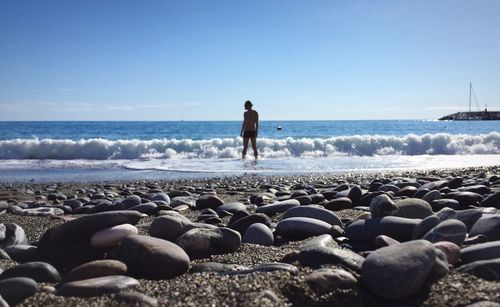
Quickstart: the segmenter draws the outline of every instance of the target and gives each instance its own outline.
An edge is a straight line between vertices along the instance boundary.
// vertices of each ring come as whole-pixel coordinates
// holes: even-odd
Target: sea
[[[250,145],[246,160],[241,159],[242,139],[239,135],[242,121],[164,121],[160,122],[144,121],[40,121],[30,122],[10,121],[0,122],[0,182],[98,182],[122,180],[146,180],[211,178],[237,175],[250,176],[343,173],[440,169],[500,165],[500,121],[449,121],[415,120],[343,120],[339,121],[261,121],[257,142],[259,158],[256,162]]]

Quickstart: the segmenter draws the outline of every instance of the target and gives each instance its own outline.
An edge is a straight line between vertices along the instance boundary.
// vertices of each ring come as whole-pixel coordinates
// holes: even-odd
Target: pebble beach
[[[500,306],[500,167],[479,167],[475,168],[366,173],[322,174],[291,176],[234,176],[206,179],[101,182],[97,183],[2,183],[0,190],[0,306],[289,306]]]

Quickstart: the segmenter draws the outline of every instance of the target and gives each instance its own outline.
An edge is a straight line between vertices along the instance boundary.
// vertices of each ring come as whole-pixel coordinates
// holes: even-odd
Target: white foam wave
[[[481,135],[455,135],[442,133],[418,135],[411,134],[404,136],[360,135],[325,138],[289,138],[281,139],[259,138],[258,143],[260,156],[268,159],[294,157],[332,157],[336,156],[415,155],[464,155],[487,154],[500,154],[500,133],[496,132]],[[43,159],[64,160],[87,159],[91,160],[150,159],[231,159],[239,157],[242,149],[242,138],[215,138],[207,140],[175,139],[131,140],[84,139],[80,140],[44,139],[33,138],[33,139],[0,140],[0,159]]]

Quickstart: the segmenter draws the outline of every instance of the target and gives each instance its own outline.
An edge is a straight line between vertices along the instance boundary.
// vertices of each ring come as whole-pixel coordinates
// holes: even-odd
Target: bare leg
[[[257,160],[258,156],[258,154],[256,142],[256,137],[252,137],[251,140],[251,142],[254,154],[255,159]]]
[[[243,140],[243,144],[242,159],[246,159],[245,158],[247,151],[249,139],[248,137],[244,137]]]

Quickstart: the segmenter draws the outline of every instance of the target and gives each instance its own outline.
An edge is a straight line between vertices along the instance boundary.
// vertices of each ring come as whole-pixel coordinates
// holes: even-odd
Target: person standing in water
[[[244,105],[245,109],[247,110],[244,114],[244,118],[240,135],[243,137],[243,146],[242,157],[244,160],[247,152],[248,144],[249,140],[251,140],[253,150],[256,161],[258,157],[257,145],[256,144],[256,140],[258,133],[258,112],[252,109],[253,105],[251,101],[247,100]]]

